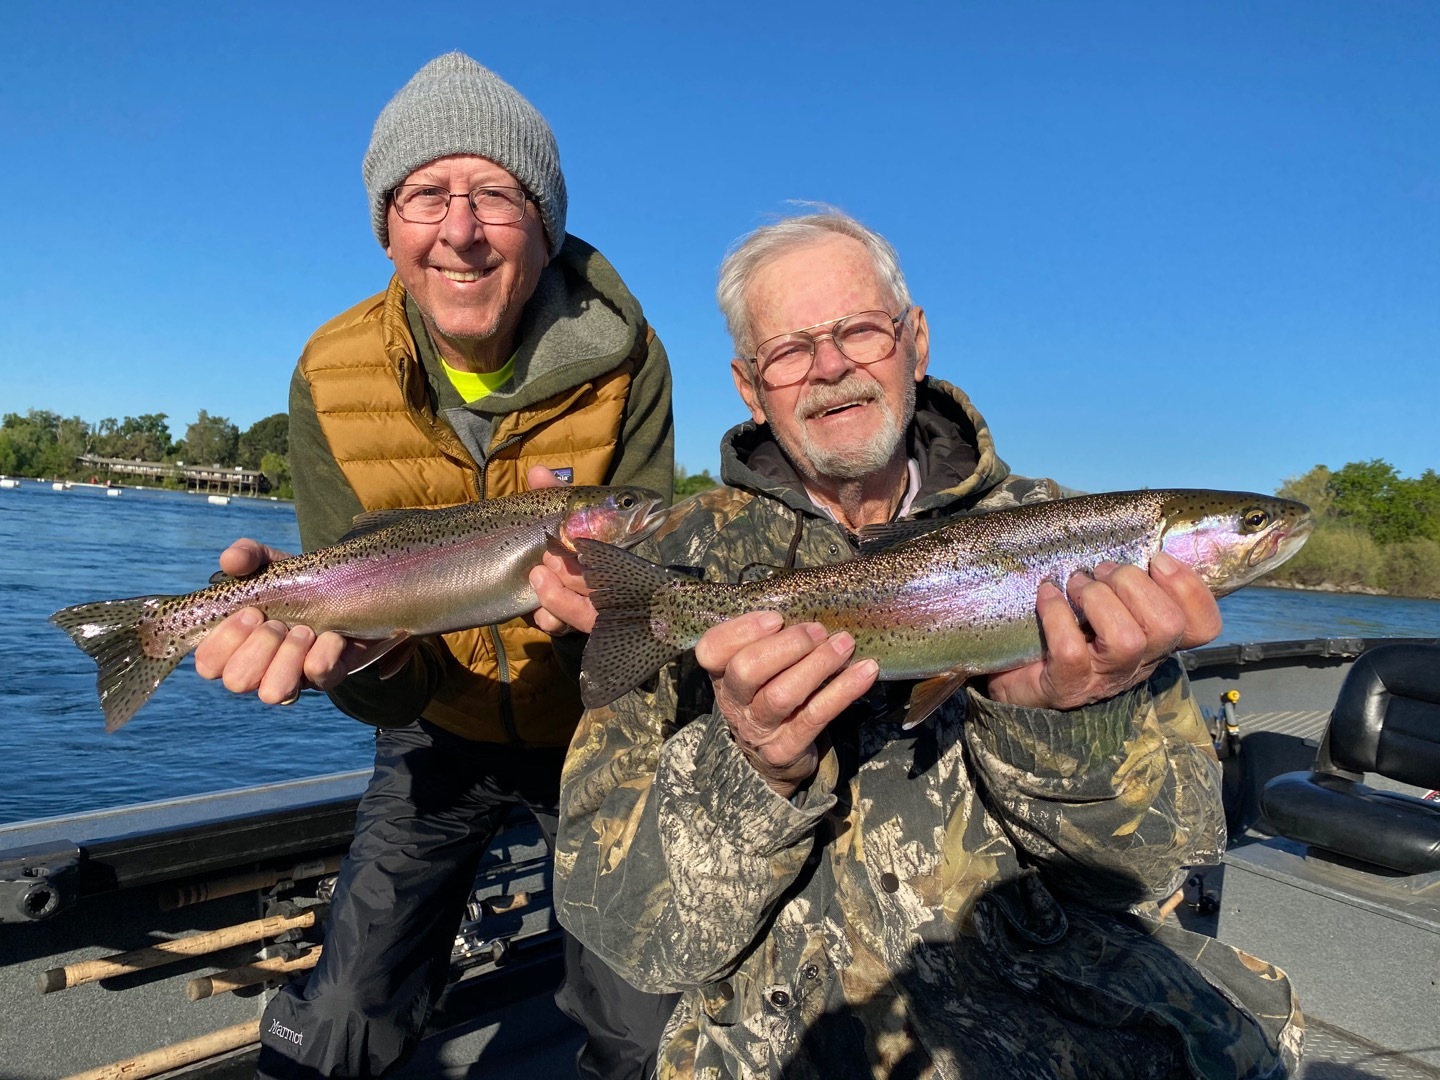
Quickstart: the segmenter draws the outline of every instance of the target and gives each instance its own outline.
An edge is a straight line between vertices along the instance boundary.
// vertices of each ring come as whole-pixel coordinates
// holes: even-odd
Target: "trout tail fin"
[[[167,644],[162,657],[147,654],[140,634],[142,622],[153,607],[172,598],[164,596],[146,596],[129,599],[93,602],[65,608],[51,616],[50,621],[69,635],[78,646],[98,664],[97,688],[108,732],[113,732],[131,718],[190,650],[178,639]]]
[[[607,705],[645,681],[682,651],[657,638],[651,627],[651,605],[656,592],[682,575],[609,544],[579,537],[575,543],[598,617],[584,650],[580,680],[582,701],[588,709]]]

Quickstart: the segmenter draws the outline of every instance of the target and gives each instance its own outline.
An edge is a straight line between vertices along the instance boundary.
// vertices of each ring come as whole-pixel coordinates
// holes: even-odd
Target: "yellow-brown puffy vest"
[[[524,491],[529,466],[571,467],[576,486],[605,483],[618,441],[635,355],[604,375],[497,419],[484,474],[449,425],[431,409],[426,382],[405,317],[403,290],[396,279],[387,291],[358,305],[321,328],[301,359],[301,370],[310,387],[318,421],[338,464],[366,510],[446,506]],[[422,716],[444,728],[472,740],[566,747],[582,709],[577,686],[556,662],[548,635],[517,619],[498,627],[485,627],[443,635],[449,671]],[[644,338],[636,344],[637,354],[648,346]]]

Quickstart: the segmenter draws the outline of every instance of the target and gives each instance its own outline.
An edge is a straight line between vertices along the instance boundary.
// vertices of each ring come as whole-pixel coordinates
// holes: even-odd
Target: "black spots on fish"
[[[652,633],[647,613],[612,609],[598,614],[596,624],[585,646],[580,683],[582,700],[587,708],[598,708],[609,704],[644,682],[678,654],[677,650],[659,641]]]
[[[97,680],[97,688],[106,720],[106,732],[113,732],[129,720],[134,714],[151,696],[165,678],[173,671],[185,654],[174,655],[158,658],[147,656],[140,650],[130,650],[122,653],[117,652],[108,664],[102,661]]]
[[[574,541],[585,579],[592,592],[591,598],[597,610],[614,607],[648,608],[650,598],[673,580],[686,581],[691,579],[608,544],[581,536]]]
[[[581,537],[574,541],[598,617],[584,650],[580,683],[582,700],[587,708],[604,707],[645,681],[682,649],[657,637],[654,626],[659,621],[652,613],[656,596],[672,584],[691,580],[608,544]]]

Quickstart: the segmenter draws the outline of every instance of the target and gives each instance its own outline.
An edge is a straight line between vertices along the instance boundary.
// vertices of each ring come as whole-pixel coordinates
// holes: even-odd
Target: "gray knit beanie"
[[[536,201],[552,258],[565,240],[567,194],[554,135],[542,115],[511,85],[460,51],[438,57],[421,68],[384,108],[376,122],[361,171],[371,204],[373,229],[382,246],[388,246],[387,202],[390,191],[418,168],[448,155],[471,154],[489,159],[509,171]]]

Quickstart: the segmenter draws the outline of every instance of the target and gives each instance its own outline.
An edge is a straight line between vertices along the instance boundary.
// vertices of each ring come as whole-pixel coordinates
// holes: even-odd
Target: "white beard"
[[[904,402],[890,400],[883,387],[872,379],[862,379],[852,372],[839,382],[816,387],[797,401],[793,415],[798,436],[793,439],[771,427],[782,448],[806,480],[812,482],[857,481],[880,471],[892,462],[903,449],[906,433],[914,414],[917,383],[909,379]],[[867,401],[880,412],[880,428],[868,442],[857,445],[820,446],[811,438],[806,419],[833,405],[851,401]]]

